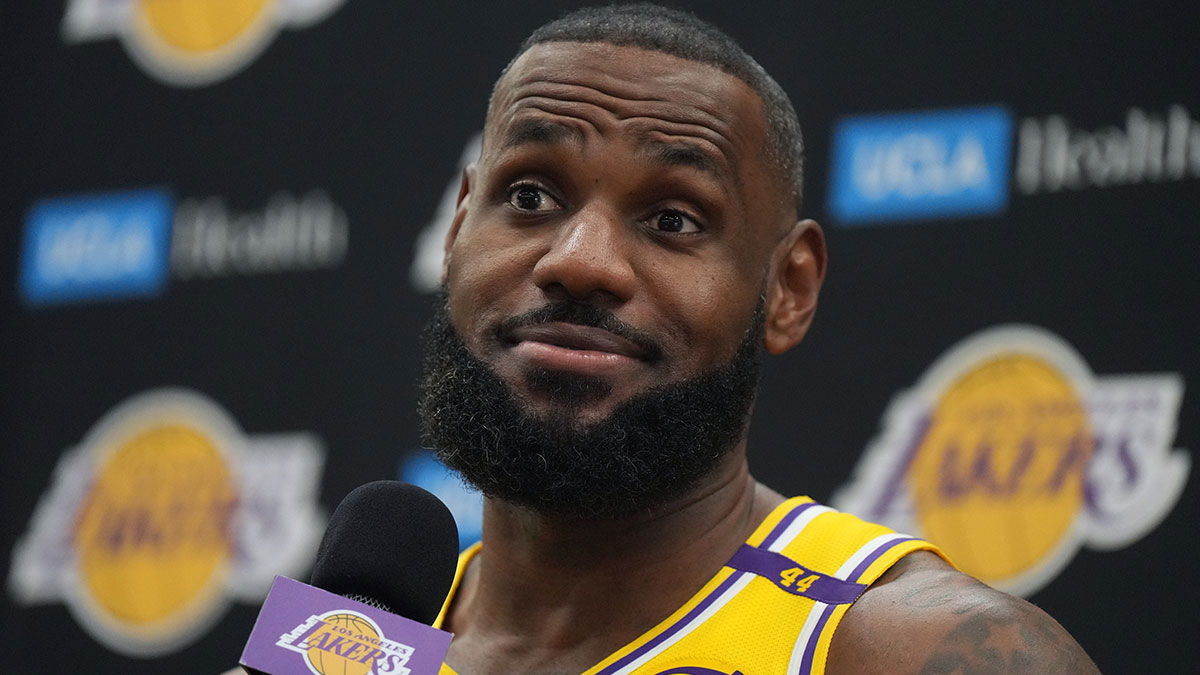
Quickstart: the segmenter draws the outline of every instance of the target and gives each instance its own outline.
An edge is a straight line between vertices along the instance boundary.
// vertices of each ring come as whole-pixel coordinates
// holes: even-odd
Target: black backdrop
[[[11,672],[214,673],[234,663],[257,610],[252,591],[216,614],[211,627],[156,656],[127,656],[91,636],[60,599],[30,603],[13,590],[14,545],[32,529],[34,509],[55,483],[55,463],[117,405],[143,392],[178,386],[203,394],[235,420],[247,436],[302,433],[316,439],[324,458],[316,499],[324,513],[359,482],[396,475],[398,463],[419,445],[415,407],[419,331],[431,300],[410,278],[419,235],[431,222],[467,143],[479,129],[491,84],[527,32],[573,2],[391,4],[352,0],[310,23],[281,29],[240,70],[211,82],[179,87],[147,72],[116,37],[65,40],[63,3],[6,3],[0,14],[0,253],[0,338],[0,473],[3,478],[3,649]],[[844,117],[995,105],[1012,117],[1014,153],[1021,121],[1059,116],[1076,131],[1125,130],[1131,108],[1163,120],[1175,109],[1200,117],[1198,6],[1155,7],[1136,3],[883,3],[845,0],[770,4],[696,2],[688,6],[735,36],[792,95],[809,144],[806,214],[823,222],[831,251],[830,272],[814,328],[802,345],[767,368],[752,435],[752,469],[779,490],[829,500],[850,478],[893,396],[912,387],[944,351],[976,331],[1011,322],[1039,326],[1065,339],[1097,375],[1178,373],[1185,387],[1172,448],[1194,446],[1198,420],[1188,387],[1200,377],[1194,326],[1200,286],[1193,260],[1200,247],[1200,124],[1193,124],[1190,162],[1182,173],[1151,180],[1087,180],[1073,187],[1027,193],[1005,175],[1006,202],[1000,212],[846,223],[827,210],[834,129]],[[156,294],[44,302],[21,285],[37,203],[142,188],[163,189],[174,201],[177,231],[185,208],[214,198],[230,222],[262,221],[273,199],[312,201],[348,238],[344,250],[318,260],[270,266],[234,265],[188,273],[177,259]],[[1068,626],[1106,672],[1195,672],[1197,523],[1200,498],[1189,481],[1177,502],[1144,536],[1116,550],[1083,549],[1032,598]]]

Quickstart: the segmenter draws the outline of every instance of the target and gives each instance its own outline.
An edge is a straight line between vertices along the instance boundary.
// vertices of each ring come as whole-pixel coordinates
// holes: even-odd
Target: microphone
[[[312,585],[429,625],[436,619],[454,577],[459,547],[457,526],[447,507],[434,495],[419,487],[398,481],[378,481],[362,485],[350,492],[334,511],[319,547],[310,581]]]
[[[458,532],[452,516],[441,500],[421,488],[397,481],[377,481],[357,487],[335,509],[318,550],[310,585],[277,576],[247,642],[240,664],[248,673],[276,675],[302,674],[437,675],[452,635],[429,626],[436,618],[453,581],[458,553]]]

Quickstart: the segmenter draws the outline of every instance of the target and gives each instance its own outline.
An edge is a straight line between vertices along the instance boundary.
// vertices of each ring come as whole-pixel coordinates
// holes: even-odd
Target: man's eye
[[[535,186],[526,184],[516,186],[510,191],[508,200],[511,205],[522,211],[547,211],[559,208],[558,202],[545,191]]]
[[[668,210],[657,214],[651,218],[651,225],[659,231],[670,233],[694,233],[702,231],[700,226],[690,217],[678,211]]]

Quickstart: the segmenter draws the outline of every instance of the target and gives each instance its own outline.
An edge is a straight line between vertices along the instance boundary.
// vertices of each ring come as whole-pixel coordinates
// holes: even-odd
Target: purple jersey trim
[[[726,565],[738,570],[753,573],[773,583],[783,591],[826,604],[852,604],[867,587],[864,585],[847,581],[803,567],[797,562],[779,553],[744,544]],[[809,581],[805,584],[795,583],[798,576],[805,576]],[[792,577],[786,577],[784,573],[791,573]]]
[[[631,663],[676,634],[714,603],[723,593],[749,572],[734,572],[715,589],[675,623],[652,638],[642,645],[596,673],[596,675],[610,675]],[[794,508],[784,516],[761,543],[764,548],[770,546],[800,514],[818,504],[810,501]]]
[[[812,663],[815,656],[815,649],[824,628],[836,606],[828,604],[823,610],[805,648],[798,675],[811,673]],[[917,540],[912,537],[903,537],[890,540],[880,545],[857,565],[847,576],[847,581],[857,581],[870,565],[888,551],[900,544]]]

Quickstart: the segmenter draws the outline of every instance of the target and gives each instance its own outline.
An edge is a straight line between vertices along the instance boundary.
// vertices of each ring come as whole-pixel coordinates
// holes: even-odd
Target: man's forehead
[[[661,52],[628,45],[615,45],[603,42],[549,42],[533,45],[512,62],[497,84],[489,112],[489,124],[517,100],[532,93],[531,88],[550,83],[587,87],[614,97],[647,102],[675,103],[718,118],[737,119],[739,127],[762,127],[765,121],[761,99],[752,87],[734,76],[714,66]]]
[[[576,66],[590,66],[602,71],[620,70],[628,64],[638,72],[649,77],[667,73],[697,72],[711,75],[719,73],[720,78],[728,77],[740,81],[736,77],[713,65],[662,51],[639,46],[598,41],[581,42],[575,41],[549,41],[530,46],[526,51],[520,54],[506,70],[506,77],[521,72]]]

